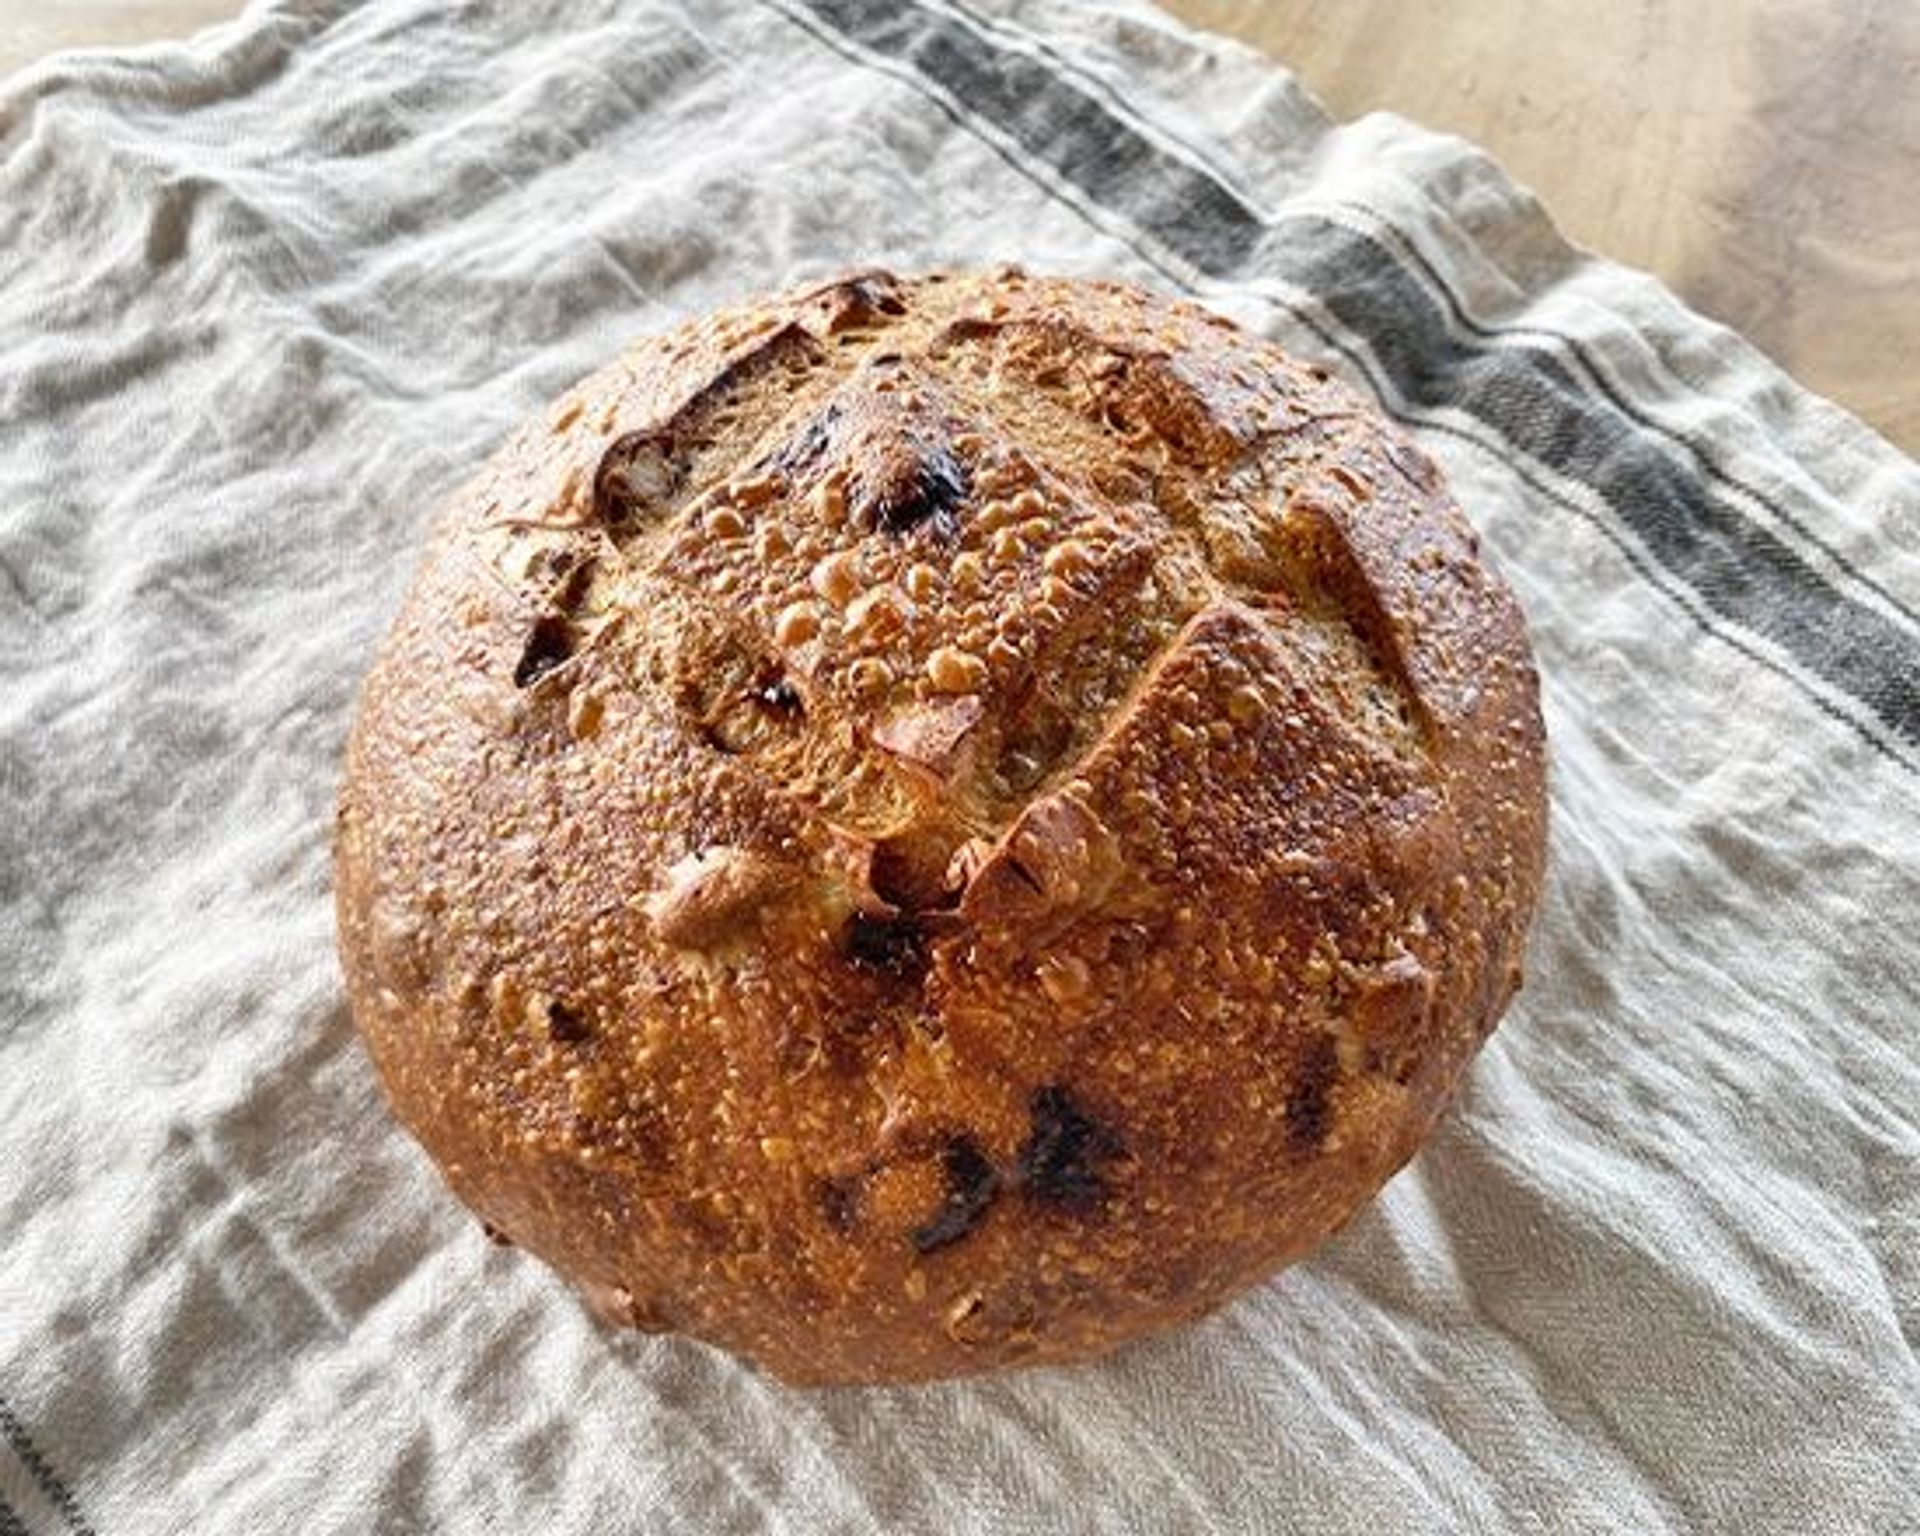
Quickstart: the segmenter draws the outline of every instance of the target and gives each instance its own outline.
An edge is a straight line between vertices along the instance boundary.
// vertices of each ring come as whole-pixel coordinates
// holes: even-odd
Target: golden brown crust
[[[716,314],[639,345],[520,432],[453,504],[366,688],[341,798],[336,867],[340,939],[353,1005],[396,1109],[487,1223],[573,1276],[616,1321],[706,1338],[800,1383],[916,1379],[1088,1355],[1213,1306],[1318,1244],[1416,1150],[1513,991],[1544,854],[1543,735],[1522,619],[1424,454],[1350,392],[1203,310],[1116,284],[1042,280],[1011,272],[904,280],[873,272]]]

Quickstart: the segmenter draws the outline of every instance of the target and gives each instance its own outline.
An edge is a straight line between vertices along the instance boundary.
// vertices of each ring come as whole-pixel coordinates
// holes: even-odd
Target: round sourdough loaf
[[[1212,313],[1126,286],[1001,272],[900,278],[873,271],[719,312],[638,345],[518,432],[451,505],[366,687],[341,793],[337,847],[338,930],[353,1007],[396,1111],[494,1233],[550,1261],[617,1322],[709,1340],[798,1383],[908,1380],[1088,1356],[1216,1306],[1333,1233],[1419,1147],[1514,990],[1543,862],[1543,733],[1523,620],[1426,455],[1352,392]]]

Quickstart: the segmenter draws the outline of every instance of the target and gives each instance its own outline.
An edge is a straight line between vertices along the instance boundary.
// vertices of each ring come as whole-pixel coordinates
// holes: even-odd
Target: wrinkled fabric
[[[1385,116],[1334,126],[1280,67],[1133,3],[505,0],[280,1],[185,45],[48,60],[0,89],[0,1531],[783,1532],[1549,1531],[1910,1532],[1920,1528],[1920,878],[1920,477],[1913,463],[1645,278],[1570,251],[1537,205],[1473,148]],[[485,1239],[387,1113],[342,1001],[328,886],[331,807],[355,690],[442,499],[519,419],[630,340],[718,302],[854,265],[1001,262],[1149,282],[1216,307],[1350,378],[1435,452],[1531,618],[1553,758],[1551,868],[1522,993],[1430,1147],[1326,1249],[1208,1321],[1091,1366],[914,1389],[794,1393],[697,1344],[600,1332],[555,1276]]]

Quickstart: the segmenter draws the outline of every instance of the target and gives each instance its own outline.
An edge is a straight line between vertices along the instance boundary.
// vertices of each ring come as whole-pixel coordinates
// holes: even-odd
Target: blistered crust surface
[[[366,688],[342,791],[336,861],[341,943],[354,1009],[397,1111],[494,1230],[571,1274],[615,1321],[706,1338],[800,1382],[921,1378],[1088,1354],[1209,1308],[1319,1243],[1417,1148],[1514,989],[1543,854],[1543,743],[1521,618],[1425,455],[1349,391],[1203,310],[1117,284],[872,272],[716,314],[639,345],[520,431],[453,503]]]

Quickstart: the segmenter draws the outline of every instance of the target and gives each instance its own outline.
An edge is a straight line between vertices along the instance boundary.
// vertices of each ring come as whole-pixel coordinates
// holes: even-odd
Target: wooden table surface
[[[1386,108],[1477,141],[1538,193],[1569,236],[1580,245],[1656,273],[1697,308],[1738,329],[1813,388],[1846,405],[1911,453],[1920,454],[1920,0],[1339,0],[1162,0],[1183,19],[1241,37],[1288,63],[1339,116]],[[238,0],[0,0],[0,73],[62,46],[136,42],[185,33],[237,13]]]

